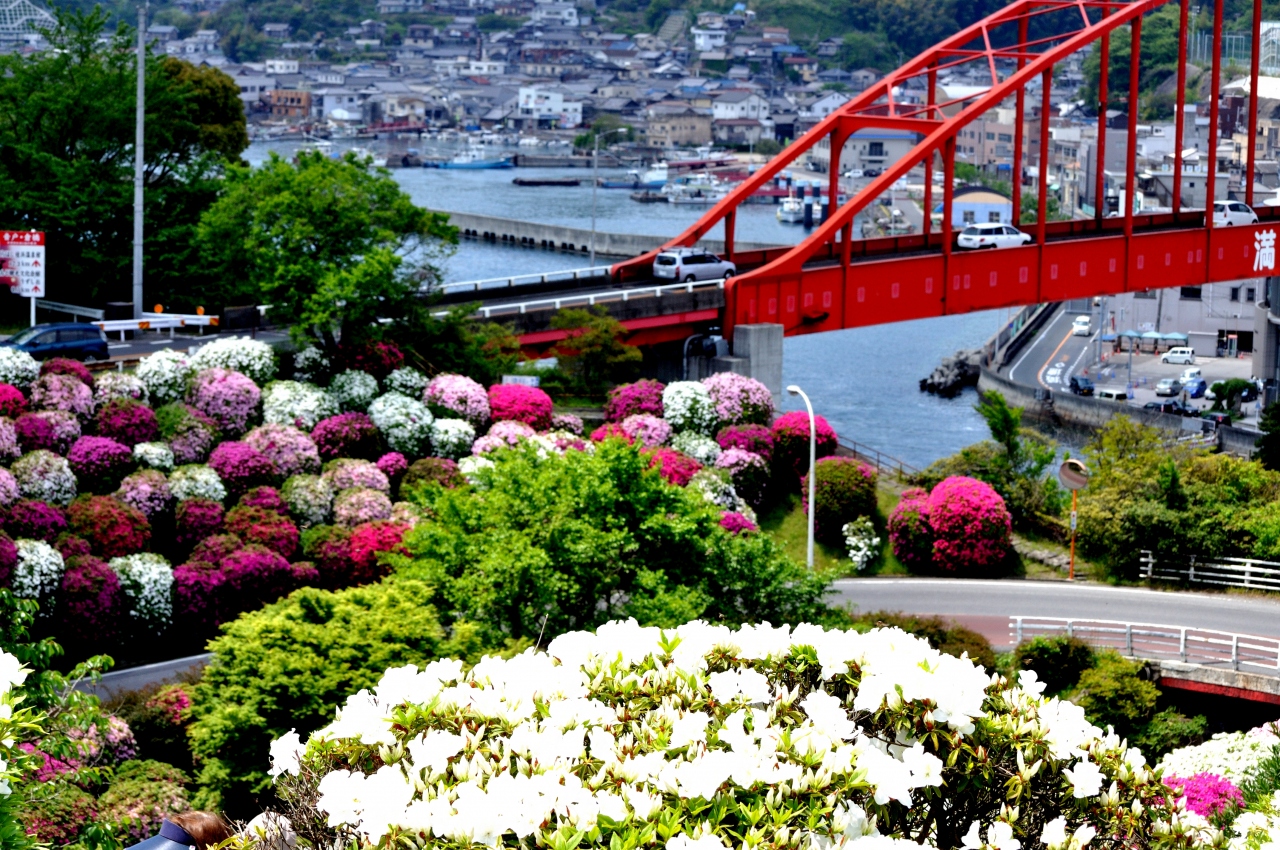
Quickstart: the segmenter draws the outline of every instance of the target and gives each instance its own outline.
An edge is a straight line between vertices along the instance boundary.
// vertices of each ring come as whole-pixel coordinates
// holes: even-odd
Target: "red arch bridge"
[[[716,229],[740,273],[716,287],[655,288],[650,269],[656,250],[599,272],[575,276],[576,298],[552,282],[494,292],[481,285],[467,291],[484,299],[487,316],[520,316],[517,325],[527,349],[544,347],[566,336],[533,316],[585,300],[626,306],[614,311],[633,332],[632,342],[643,345],[675,340],[716,324],[729,339],[738,324],[777,323],[790,335],[1153,288],[1187,286],[1275,274],[1279,207],[1257,205],[1258,226],[1215,226],[1210,215],[1183,202],[1184,146],[1182,119],[1176,122],[1171,182],[1172,213],[1135,214],[1130,201],[1120,215],[1105,216],[1100,202],[1094,219],[1047,222],[1049,167],[1039,167],[1031,245],[979,252],[956,251],[950,213],[960,132],[992,109],[1012,102],[1016,112],[1013,163],[1038,161],[1050,147],[1049,120],[1038,120],[1038,139],[1024,139],[1028,108],[1050,116],[1049,94],[1055,66],[1071,54],[1094,45],[1101,48],[1095,199],[1104,197],[1104,170],[1124,171],[1125,199],[1134,199],[1138,109],[1129,109],[1124,163],[1105,162],[1106,107],[1118,97],[1137,103],[1143,18],[1169,0],[1019,0],[917,56],[825,118],[752,175],[665,248],[693,246]],[[835,210],[801,242],[793,247],[750,251],[734,250],[735,221],[740,204],[825,139],[830,153],[828,198],[839,198],[840,152],[852,134],[865,129],[907,131],[918,141],[910,151]],[[945,213],[940,228],[926,219],[923,233],[889,238],[853,239],[854,220],[898,180],[920,167],[924,173],[924,206],[927,212],[940,201]],[[1218,151],[1223,0],[1215,0],[1212,80],[1207,151]],[[1112,32],[1127,29],[1132,49],[1127,91],[1108,93],[1108,45]],[[988,87],[956,99],[939,99],[938,75],[979,68]],[[1180,0],[1176,116],[1184,115],[1189,0]],[[1261,0],[1254,0],[1252,27],[1251,93],[1257,90]],[[1195,169],[1209,199],[1226,193],[1216,168]],[[1254,206],[1255,145],[1248,146],[1242,201]],[[1257,98],[1249,98],[1248,137],[1257,140]],[[1014,188],[1013,221],[1022,220],[1022,192]],[[927,92],[923,103],[901,97],[910,90]],[[941,187],[933,187],[933,174],[941,172]]]

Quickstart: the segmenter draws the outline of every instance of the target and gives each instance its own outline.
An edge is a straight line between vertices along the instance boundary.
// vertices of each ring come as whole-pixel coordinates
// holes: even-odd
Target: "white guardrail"
[[[1093,646],[1115,649],[1128,656],[1155,659],[1168,658],[1196,664],[1229,664],[1235,670],[1244,665],[1280,672],[1280,639],[1218,631],[1157,624],[1102,620],[1068,619],[1043,617],[1013,616],[1010,620],[1010,631],[1017,643],[1038,636],[1069,636],[1078,638]]]
[[[589,293],[569,295],[482,307],[477,311],[477,315],[489,318],[494,315],[523,314],[529,310],[544,309],[561,309],[566,306],[592,305],[616,301],[626,302],[635,298],[650,297],[660,298],[665,293],[685,292],[689,293],[709,289],[724,289],[725,280],[716,280],[600,291]],[[442,311],[436,315],[446,315]]]
[[[139,330],[157,330],[168,329],[172,339],[176,328],[192,326],[202,327],[218,325],[219,320],[217,315],[156,313],[144,312],[141,319],[131,319],[96,321],[91,323],[107,332],[119,331],[121,335],[121,340],[125,339],[125,332]]]
[[[602,266],[543,273],[536,273],[500,278],[495,278],[444,284],[433,287],[434,291],[445,294],[457,292],[479,292],[484,290],[516,288],[520,286],[596,278],[611,278],[612,266]]]
[[[1143,549],[1139,558],[1141,577],[1148,580],[1280,591],[1280,563],[1246,558],[1227,558],[1200,560],[1193,555],[1186,565],[1162,564],[1156,561],[1152,552]]]

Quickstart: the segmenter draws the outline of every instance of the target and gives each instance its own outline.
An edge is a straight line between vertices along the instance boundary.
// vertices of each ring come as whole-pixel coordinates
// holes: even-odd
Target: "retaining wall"
[[[1134,406],[1066,393],[1053,392],[1051,396],[1053,412],[1064,421],[1092,428],[1100,428],[1117,415],[1122,415],[1160,429],[1176,433],[1200,431],[1200,421],[1172,414],[1150,412]],[[981,391],[998,390],[1011,405],[1023,407],[1027,418],[1042,420],[1048,418],[1034,388],[1015,383],[983,367],[981,371],[977,388]]]
[[[517,219],[440,210],[450,216],[450,223],[462,230],[464,235],[521,246],[571,251],[585,255],[589,253],[591,229],[544,224]],[[667,243],[670,237],[595,231],[596,255],[625,258],[637,256],[658,248]],[[735,251],[755,251],[777,246],[759,243],[735,242]],[[714,253],[722,254],[724,250],[723,240],[703,239],[698,244]]]

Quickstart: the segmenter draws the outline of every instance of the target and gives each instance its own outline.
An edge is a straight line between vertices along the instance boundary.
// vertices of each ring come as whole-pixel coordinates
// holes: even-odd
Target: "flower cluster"
[[[213,420],[225,434],[238,435],[245,431],[252,416],[256,413],[261,394],[253,380],[241,373],[221,368],[213,368],[198,372],[187,395],[190,405]]]
[[[550,427],[552,415],[552,402],[549,396],[539,388],[518,384],[498,384],[489,388],[488,399],[491,417],[497,421],[509,420],[523,422],[536,430],[545,430]]]
[[[435,419],[431,429],[431,443],[433,452],[436,456],[455,460],[471,453],[472,445],[475,440],[475,430],[469,422],[463,419]]]
[[[372,375],[361,371],[348,370],[340,373],[334,377],[329,387],[329,392],[338,403],[341,410],[363,412],[377,396],[379,391],[377,380]]]
[[[619,422],[631,415],[644,414],[660,417],[664,415],[663,400],[664,384],[655,380],[644,379],[610,389],[604,410],[606,421]]]
[[[129,603],[130,616],[145,630],[157,634],[161,633],[168,625],[172,616],[171,588],[173,583],[173,572],[168,562],[159,555],[152,553],[138,553],[111,558],[109,565],[118,578]]]
[[[881,541],[871,520],[866,517],[861,517],[845,524],[841,529],[849,557],[856,571],[861,571],[878,555]]]
[[[196,371],[185,354],[173,349],[162,349],[140,360],[135,376],[143,382],[153,403],[162,405],[180,401],[185,397],[188,386]]]
[[[0,382],[0,417],[16,418],[27,409],[27,401],[22,392],[10,384]]]
[[[734,535],[757,531],[758,527],[755,522],[746,515],[735,511],[727,511],[723,515],[720,521],[720,526],[730,533]]]
[[[138,443],[133,448],[133,457],[139,466],[167,472],[173,469],[175,462],[174,452],[167,443],[159,442]]]
[[[172,507],[174,499],[165,474],[155,469],[147,469],[132,474],[124,478],[115,496],[121,501],[135,508],[152,521],[159,516],[165,513]]]
[[[37,450],[24,455],[12,465],[11,470],[22,496],[47,502],[57,505],[67,505],[75,498],[77,490],[76,478],[66,459],[49,451]]]
[[[686,431],[676,435],[671,442],[672,448],[689,456],[707,467],[716,464],[722,452],[718,443],[713,439],[701,433],[690,431]]]
[[[168,444],[176,464],[200,463],[207,458],[218,438],[218,424],[203,413],[188,405],[177,403],[170,403],[157,410],[156,415],[161,436]]]
[[[1212,774],[1238,785],[1265,759],[1269,756],[1280,741],[1268,725],[1246,732],[1218,733],[1202,744],[1176,749],[1164,756],[1158,765],[1167,775],[1182,776],[1192,776],[1205,773]]]
[[[26,390],[36,381],[40,373],[40,365],[30,354],[17,348],[5,346],[0,348],[0,383],[11,385],[20,390]]]
[[[263,342],[247,338],[231,337],[217,339],[200,347],[189,359],[194,372],[216,369],[239,373],[248,377],[257,384],[264,384],[274,377],[276,370],[275,357],[270,346]]]
[[[661,448],[652,452],[650,456],[650,466],[658,468],[661,475],[671,484],[682,487],[687,486],[697,472],[702,468],[699,463],[686,455],[671,449]]]
[[[732,447],[723,450],[715,462],[716,468],[723,470],[729,474],[736,490],[748,503],[757,508],[762,504],[767,490],[769,478],[769,469],[766,460],[757,454],[740,448]]]
[[[93,393],[89,386],[76,377],[67,374],[51,373],[40,376],[32,388],[30,400],[34,408],[45,410],[56,410],[69,412],[81,419],[86,419],[92,415],[94,407]]]
[[[133,457],[131,448],[110,438],[86,436],[76,441],[67,454],[67,461],[77,478],[86,489],[109,490],[115,488],[119,482],[133,468]]]
[[[13,537],[39,540],[53,544],[67,527],[66,514],[58,508],[41,501],[25,499],[12,504],[4,519],[4,529]]]
[[[313,429],[322,419],[336,415],[339,407],[333,396],[312,384],[293,381],[274,381],[266,386],[262,396],[263,412],[263,422],[287,425],[306,430]]]
[[[108,437],[128,446],[155,441],[159,433],[158,421],[154,411],[148,405],[130,398],[117,398],[104,402],[96,414],[95,421],[99,436]]]
[[[767,425],[773,419],[774,407],[772,396],[766,385],[757,380],[731,372],[712,374],[702,382],[709,392],[721,426],[750,424]]]
[[[169,477],[170,490],[176,499],[183,500],[197,498],[221,502],[227,497],[227,491],[217,473],[207,465],[190,464],[177,467]]]
[[[972,478],[954,476],[941,481],[925,499],[919,490],[907,490],[890,518],[889,528],[895,554],[905,564],[921,565],[930,561],[938,568],[953,573],[966,574],[981,573],[998,567],[1008,556],[1011,546],[1011,518],[1002,498],[989,485]]]
[[[18,435],[14,422],[6,417],[0,416],[0,460],[7,460],[19,457],[22,452],[18,439]]]
[[[671,425],[661,418],[648,414],[634,414],[620,421],[620,428],[634,442],[648,448],[656,448],[664,445],[671,439],[672,433]]]
[[[810,418],[806,411],[793,411],[780,416],[772,425],[774,461],[780,468],[793,471],[797,477],[805,475],[808,471],[810,444]],[[822,415],[815,415],[813,423],[816,439],[816,458],[821,458],[834,454],[838,446],[837,434]]]
[[[1167,775],[1164,780],[1165,784],[1177,791],[1180,798],[1184,800],[1187,810],[1206,818],[1242,807],[1244,802],[1242,792],[1234,784],[1218,775],[1210,773],[1201,773],[1185,778]]]
[[[676,431],[692,431],[709,435],[713,433],[717,420],[717,414],[708,388],[702,383],[690,381],[681,381],[668,384],[663,391],[662,400],[665,417]]]
[[[328,480],[320,476],[312,475],[295,475],[286,480],[281,491],[281,496],[291,514],[304,526],[318,525],[327,521],[331,514],[334,491]]]
[[[15,432],[21,449],[28,452],[43,449],[64,454],[81,435],[82,431],[80,421],[76,415],[69,411],[39,411],[21,415],[14,424]]]
[[[99,406],[116,399],[125,399],[144,402],[149,401],[149,392],[147,386],[143,380],[135,375],[123,372],[104,372],[94,383],[94,395],[95,401]]]
[[[146,517],[140,511],[121,501],[110,497],[93,496],[78,498],[69,508],[68,517],[72,533],[89,543],[94,553],[108,558],[136,553],[144,549],[151,538],[151,529]]]
[[[414,398],[422,397],[429,383],[428,378],[420,372],[410,367],[402,367],[391,372],[383,382],[385,390],[389,392],[396,392]]]
[[[282,477],[317,472],[322,464],[317,444],[306,433],[290,425],[276,424],[266,424],[250,430],[243,438],[243,442],[271,461],[277,473]]]
[[[369,488],[351,488],[339,492],[335,498],[333,506],[334,523],[348,527],[354,527],[363,523],[378,520],[386,520],[391,518],[392,506],[390,499],[384,492]]]
[[[553,414],[550,429],[553,431],[560,431],[567,432],[576,436],[582,436],[584,433],[584,422],[580,417],[574,414],[564,413]]]
[[[17,552],[17,562],[12,573],[12,590],[16,596],[37,600],[46,614],[53,607],[52,603],[61,583],[65,567],[62,555],[46,542],[19,538],[16,542]]]
[[[453,374],[441,374],[431,379],[420,396],[435,415],[447,418],[462,418],[471,423],[478,431],[490,419],[490,405],[488,393],[482,385],[464,376]]]
[[[322,351],[314,346],[309,346],[294,354],[294,375],[300,381],[318,384],[323,384],[327,379],[332,367],[329,359]]]
[[[368,415],[383,437],[388,447],[409,457],[415,458],[427,455],[430,442],[431,424],[435,418],[423,403],[397,393],[386,393],[369,405]]]
[[[271,744],[272,776],[291,778],[278,789],[338,830],[337,843],[389,848],[401,844],[557,846],[568,836],[586,848],[639,846],[643,835],[658,836],[668,850],[722,850],[742,846],[887,849],[934,846],[1000,850],[1046,845],[1052,850],[1081,850],[1097,835],[1143,835],[1162,848],[1193,848],[1222,841],[1206,825],[1189,824],[1139,753],[1088,723],[1079,707],[1045,697],[1032,672],[1013,684],[965,660],[946,656],[899,630],[826,631],[817,626],[728,628],[695,621],[666,632],[628,622],[558,636],[543,653],[531,649],[512,659],[487,657],[469,669],[453,659],[389,669],[375,688],[350,695],[333,722],[304,741],[293,731]],[[996,769],[1018,780],[985,797],[975,791]]]
[[[246,443],[228,441],[218,445],[211,454],[208,465],[216,473],[229,494],[238,497],[253,488],[274,482],[277,476],[277,469],[270,459]]]
[[[385,473],[373,462],[348,458],[331,461],[325,466],[323,477],[336,492],[354,488],[371,488],[383,493],[390,493],[390,482]]]

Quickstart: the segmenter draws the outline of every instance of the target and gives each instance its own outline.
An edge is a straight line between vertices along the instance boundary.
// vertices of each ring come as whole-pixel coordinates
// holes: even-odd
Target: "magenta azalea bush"
[[[4,515],[4,530],[11,538],[39,540],[52,544],[67,529],[68,523],[65,513],[60,509],[43,501],[32,499],[23,499],[10,506]]]
[[[671,439],[672,429],[669,423],[658,417],[647,414],[634,414],[621,421],[620,426],[622,431],[645,448],[656,448],[666,444]]]
[[[523,422],[538,431],[549,429],[553,412],[551,398],[541,389],[515,384],[501,384],[490,387],[488,397],[491,418],[498,422],[508,420]]]
[[[1185,800],[1186,809],[1206,818],[1243,807],[1244,803],[1243,795],[1240,789],[1230,781],[1216,774],[1210,773],[1199,773],[1187,778],[1168,776],[1164,778],[1164,784],[1178,792],[1178,796]]]
[[[783,415],[773,422],[772,433],[774,445],[773,461],[777,470],[793,473],[797,479],[808,472],[810,441],[810,421],[806,411],[793,411]],[[837,434],[821,415],[815,415],[814,420],[816,435],[816,458],[822,458],[834,454],[838,446]]]
[[[23,453],[40,450],[45,450],[64,455],[70,447],[82,435],[79,421],[74,414],[64,411],[38,411],[20,415],[13,425],[19,448]]]
[[[754,522],[742,513],[731,511],[727,511],[723,515],[720,521],[720,526],[732,534],[740,534],[757,531],[758,528]]]
[[[979,480],[960,476],[952,476],[935,486],[929,497],[929,521],[934,535],[933,556],[935,566],[948,572],[959,573],[980,572],[996,568],[1007,558],[1011,550],[1011,517],[1002,497],[989,485]]]
[[[898,560],[911,569],[927,567],[932,562],[933,534],[929,519],[929,492],[921,488],[911,488],[903,492],[899,502],[889,516],[887,526],[893,551]]]
[[[82,419],[86,419],[92,415],[94,407],[92,388],[78,378],[68,374],[50,373],[41,376],[31,389],[31,403],[36,409],[65,411],[73,414]]]
[[[723,450],[738,449],[758,455],[767,463],[771,461],[774,448],[774,440],[771,430],[766,426],[755,424],[725,426],[717,434],[717,441]]]
[[[467,377],[454,374],[441,374],[431,380],[423,391],[422,400],[436,417],[465,419],[479,431],[490,418],[490,406],[489,395],[482,385]]]
[[[316,443],[304,432],[292,426],[277,424],[265,424],[252,429],[242,438],[242,442],[255,450],[272,462],[279,476],[285,478],[298,474],[308,474],[318,472],[321,466],[321,457]]]
[[[360,458],[371,460],[381,455],[382,446],[378,429],[366,414],[352,412],[329,417],[318,422],[311,432],[311,438],[315,444],[322,460],[330,460],[342,457]]]
[[[130,447],[138,444],[155,441],[159,434],[158,422],[154,411],[147,405],[131,399],[114,399],[109,401],[98,410],[95,419],[97,433],[101,436],[110,438]]]
[[[184,549],[191,547],[203,540],[222,531],[225,512],[222,504],[217,501],[201,498],[193,498],[178,502],[175,514],[175,543]]]
[[[279,476],[274,462],[245,442],[225,442],[218,445],[211,454],[208,465],[215,471],[225,487],[229,496],[237,497],[250,489],[261,485],[273,483]]]
[[[80,381],[91,389],[94,389],[95,381],[93,375],[85,365],[77,360],[66,358],[52,358],[41,363],[39,375],[43,376],[53,374],[72,377]]]
[[[634,383],[621,385],[609,391],[604,410],[606,422],[619,422],[632,415],[645,414],[660,417],[664,415],[662,396],[666,385],[656,380],[643,379]]]
[[[26,411],[27,401],[21,390],[10,384],[0,382],[0,416],[14,419]]]
[[[709,392],[721,426],[749,424],[766,425],[771,421],[774,411],[772,395],[766,386],[758,380],[731,372],[724,372],[711,375],[702,381]]]
[[[76,441],[67,454],[67,461],[79,481],[81,490],[93,490],[97,492],[108,492],[116,488],[120,482],[134,467],[133,453],[130,447],[106,437],[85,436]]]
[[[260,389],[253,381],[243,374],[225,369],[216,368],[203,371],[197,374],[188,393],[188,403],[214,421],[225,434],[238,435],[243,433],[257,410],[261,397]]]

